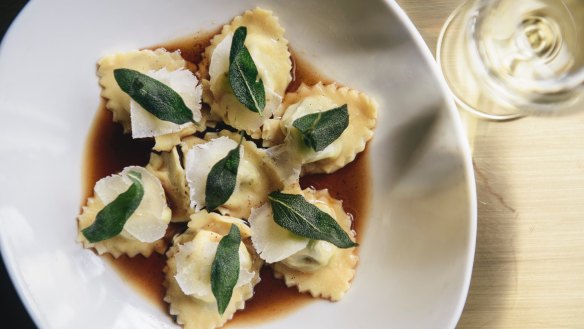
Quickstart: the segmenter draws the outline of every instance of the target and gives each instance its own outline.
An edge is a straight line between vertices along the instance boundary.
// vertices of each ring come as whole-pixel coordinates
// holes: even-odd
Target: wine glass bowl
[[[577,23],[584,21],[584,3],[578,0],[467,0],[451,15],[442,29],[438,43],[437,60],[457,102],[461,107],[487,119],[502,120],[517,118],[526,115],[549,115],[573,111],[584,106],[584,25]]]

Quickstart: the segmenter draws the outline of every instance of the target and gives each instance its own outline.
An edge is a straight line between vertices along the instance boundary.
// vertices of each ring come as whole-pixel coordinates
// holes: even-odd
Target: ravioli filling
[[[306,247],[283,260],[282,263],[291,268],[307,273],[314,272],[327,265],[331,259],[337,247],[328,242],[320,240],[310,240]]]

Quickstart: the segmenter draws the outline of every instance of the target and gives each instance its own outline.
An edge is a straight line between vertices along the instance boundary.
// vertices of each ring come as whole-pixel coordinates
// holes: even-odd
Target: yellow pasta
[[[193,230],[194,232],[198,232],[204,230],[212,231],[221,235],[226,235],[228,234],[232,224],[237,226],[240,232],[242,241],[251,237],[251,230],[244,220],[229,216],[222,215],[215,213],[210,213],[203,209],[202,211],[192,214],[190,218],[191,219],[188,224],[189,229]]]
[[[288,132],[291,127],[286,127],[287,109],[297,106],[303,101],[310,98],[320,102],[324,99],[333,106],[347,104],[349,115],[349,125],[339,138],[329,146],[337,149],[330,155],[312,162],[304,162],[302,169],[302,174],[323,173],[332,173],[354,160],[357,154],[364,150],[367,142],[372,138],[377,118],[377,106],[375,102],[363,93],[344,87],[340,87],[335,84],[324,85],[320,82],[312,87],[302,84],[296,92],[286,94],[281,107],[274,115],[281,118],[281,128],[282,132]],[[268,140],[278,139],[275,132],[272,136],[264,136]],[[327,110],[332,108],[324,108],[318,110]]]
[[[94,197],[89,198],[81,213],[78,217],[78,240],[87,248],[94,248],[99,254],[110,253],[116,258],[123,254],[133,257],[138,254],[148,256],[154,251],[160,253],[164,252],[166,245],[162,239],[172,216],[172,211],[167,205],[163,188],[158,178],[143,167],[131,166],[126,168],[120,173],[103,178],[97,182],[94,188]],[[144,190],[144,194],[137,208],[126,221],[120,234],[108,239],[94,243],[89,242],[82,233],[83,229],[87,228],[95,222],[97,214],[109,203],[114,201],[119,195],[128,189],[131,183],[125,180],[129,172],[135,172],[140,174],[140,180]]]
[[[185,232],[174,239],[173,245],[167,253],[167,265],[164,269],[165,277],[164,285],[167,290],[164,300],[170,304],[170,314],[176,316],[177,323],[181,324],[186,329],[211,329],[220,327],[233,317],[234,313],[239,310],[244,309],[246,300],[250,299],[253,295],[253,288],[260,280],[259,274],[262,262],[252,249],[249,239],[244,241],[245,246],[251,257],[251,269],[254,275],[248,283],[235,287],[229,304],[223,315],[218,314],[216,301],[211,297],[212,301],[199,299],[189,295],[185,295],[176,278],[177,274],[177,261],[176,256],[179,250],[179,246],[194,240],[198,234],[208,234],[212,232],[219,238],[229,229],[225,224],[231,222],[235,223],[234,219],[230,218],[221,219],[221,215],[205,213],[192,215],[205,223],[202,227],[190,228]],[[214,220],[219,222],[213,224]],[[244,232],[242,239],[246,236]]]
[[[99,60],[97,74],[99,78],[99,83],[102,87],[101,96],[107,100],[106,106],[113,114],[113,121],[122,124],[125,133],[131,132],[130,115],[130,97],[120,89],[114,77],[113,70],[119,68],[129,68],[144,73],[151,70],[156,70],[164,68],[170,71],[185,68],[186,64],[179,52],[169,52],[164,49],[157,49],[155,50],[136,50],[105,56]]]
[[[273,160],[264,149],[258,148],[253,142],[247,141],[243,141],[242,146],[244,150],[243,156],[240,160],[235,189],[233,193],[225,203],[216,209],[222,214],[245,219],[249,217],[252,208],[257,207],[267,201],[267,197],[270,192],[283,188],[282,182],[275,164]],[[218,133],[207,133],[204,140],[209,141],[224,136],[238,143],[241,137],[240,135],[235,133],[224,130]],[[184,146],[200,144],[200,141],[195,138],[191,138],[184,142]]]
[[[124,254],[130,257],[140,254],[148,258],[153,252],[163,254],[166,249],[166,244],[164,240],[159,240],[153,243],[147,243],[139,241],[125,234],[121,234],[113,238],[95,243],[89,242],[81,232],[85,228],[91,225],[95,220],[97,214],[105,205],[97,198],[89,198],[86,206],[83,207],[82,212],[78,217],[79,225],[78,224],[79,233],[78,231],[77,241],[81,242],[85,248],[94,248],[99,255],[110,253],[115,259]]]
[[[292,64],[288,47],[288,42],[284,37],[284,30],[271,12],[260,8],[249,11],[247,11],[241,16],[235,17],[231,23],[224,26],[221,32],[213,38],[210,45],[205,51],[203,61],[200,66],[199,74],[203,81],[203,99],[211,105],[211,115],[214,120],[221,120],[235,128],[244,130],[254,138],[262,137],[260,128],[280,104],[286,89],[292,78],[291,73]],[[240,26],[247,26],[247,35],[245,43],[258,69],[259,74],[262,79],[266,93],[266,107],[262,116],[245,108],[235,97],[232,92],[226,75],[229,65],[229,52],[233,32]]]
[[[336,248],[327,265],[313,272],[304,272],[291,268],[280,262],[273,264],[275,278],[283,278],[288,287],[296,286],[300,292],[308,292],[314,297],[318,297],[336,301],[340,300],[350,287],[353,278],[355,274],[355,268],[358,262],[358,258],[355,248],[342,249]],[[337,200],[330,196],[328,190],[321,190],[317,191],[310,189],[305,189],[302,193],[307,201],[312,202],[323,202],[335,212],[333,217],[344,230],[349,233],[353,240],[355,240],[355,232],[351,230],[352,220],[350,216],[346,214],[342,207],[342,201]]]
[[[155,50],[136,50],[105,56],[99,60],[97,73],[100,79],[99,82],[102,87],[101,95],[106,99],[106,108],[113,112],[113,121],[122,124],[125,133],[131,132],[130,104],[130,97],[120,89],[114,77],[113,70],[120,68],[126,68],[136,70],[142,73],[159,70],[164,68],[169,71],[174,71],[187,68],[186,63],[178,51],[173,52],[169,52],[164,49],[160,48]],[[203,116],[196,124],[187,124],[181,131],[155,136],[156,143],[154,147],[155,151],[170,151],[173,147],[179,143],[181,138],[192,134],[199,130],[203,130],[205,126],[206,116]]]
[[[155,153],[151,153],[150,159],[146,169],[153,173],[160,181],[164,189],[168,201],[173,209],[172,222],[187,222],[191,213],[189,193],[184,170],[181,164],[177,149],[174,147],[168,152],[163,152],[159,154]]]

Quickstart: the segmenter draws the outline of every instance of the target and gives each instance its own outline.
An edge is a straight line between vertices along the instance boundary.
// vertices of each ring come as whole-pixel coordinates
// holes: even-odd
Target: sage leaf
[[[230,53],[229,63],[231,64],[234,60],[237,54],[245,47],[244,43],[247,35],[247,28],[244,26],[240,26],[242,27],[237,28],[233,35]]]
[[[240,232],[237,226],[232,224],[228,235],[224,236],[219,243],[211,269],[211,288],[217,302],[218,311],[222,316],[228,305],[232,296],[234,287],[235,287],[239,278],[240,265],[239,250],[241,239]]]
[[[331,243],[340,248],[350,248],[358,245],[351,240],[349,236],[332,217],[307,201],[302,195],[294,194],[287,194],[276,191],[269,194],[268,199],[272,208],[274,220],[277,224],[295,234],[304,237],[315,240],[323,240]]]
[[[186,105],[180,95],[167,85],[159,81],[137,71],[130,69],[123,68],[114,70],[115,79],[122,91],[126,93],[135,101],[146,110],[161,120],[172,122],[176,124],[182,124],[191,122],[195,123],[193,119],[193,113]]]
[[[212,167],[207,177],[205,192],[205,200],[206,206],[209,211],[212,211],[226,202],[232,194],[235,188],[240,158],[240,154],[241,140],[237,147],[229,151],[227,155]]]
[[[342,105],[342,106],[322,112],[310,114],[304,116],[297,119],[293,122],[293,126],[298,129],[302,136],[304,143],[315,151],[321,151],[340,137],[340,136],[348,126],[349,122],[349,117],[347,104]]]
[[[238,100],[249,110],[263,115],[263,110],[265,106],[265,91],[263,83],[260,77],[256,66],[249,52],[244,43],[247,32],[246,27],[239,27],[235,32],[230,51],[230,62],[228,75],[230,84],[234,94]]]
[[[141,174],[134,171],[129,171],[128,176],[132,182],[131,186],[124,192],[117,196],[114,200],[99,211],[94,222],[88,227],[82,230],[82,233],[89,242],[94,243],[112,238],[118,235],[122,231],[125,224],[138,207],[144,195],[144,191],[141,181]]]

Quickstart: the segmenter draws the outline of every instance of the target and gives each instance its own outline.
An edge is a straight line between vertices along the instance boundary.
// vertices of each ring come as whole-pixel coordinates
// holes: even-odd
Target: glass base
[[[440,33],[437,45],[437,61],[456,102],[461,108],[481,118],[496,121],[506,121],[520,118],[525,115],[519,112],[516,108],[497,101],[494,94],[485,88],[471,70],[473,65],[469,59],[466,38],[470,28],[468,15],[472,13],[476,1],[469,0],[458,7],[450,16],[445,23]]]

